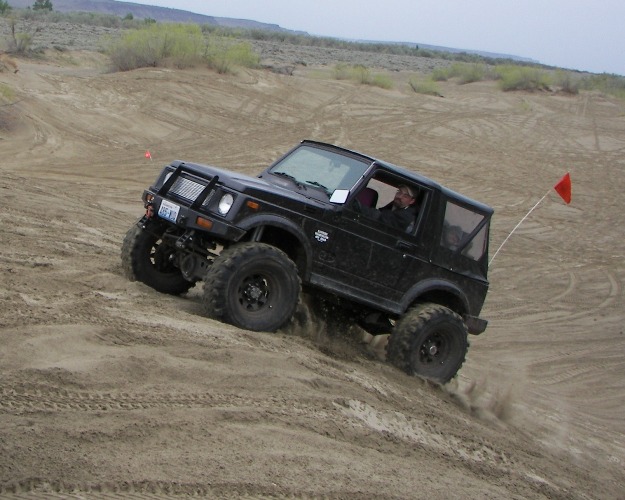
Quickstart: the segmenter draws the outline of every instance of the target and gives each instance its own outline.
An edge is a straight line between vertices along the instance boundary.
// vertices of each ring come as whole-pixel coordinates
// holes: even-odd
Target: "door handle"
[[[414,246],[405,241],[401,240],[400,240],[396,243],[395,247],[401,250],[411,250],[413,247]]]

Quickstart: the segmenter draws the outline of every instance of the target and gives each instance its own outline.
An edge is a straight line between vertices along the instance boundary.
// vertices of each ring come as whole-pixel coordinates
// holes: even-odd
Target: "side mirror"
[[[336,189],[333,193],[330,199],[330,203],[340,204],[344,204],[346,201],[349,195],[349,190],[340,189]]]

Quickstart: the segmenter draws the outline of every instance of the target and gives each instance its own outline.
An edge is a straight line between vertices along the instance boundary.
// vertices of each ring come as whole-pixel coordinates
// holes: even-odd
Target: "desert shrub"
[[[495,69],[499,79],[499,85],[501,89],[505,91],[520,90],[529,90],[527,91],[546,89],[550,86],[551,80],[548,73],[544,70],[532,67],[512,65],[499,65]]]
[[[351,78],[351,66],[346,63],[337,63],[333,69],[333,75],[335,79],[340,80],[347,80]]]
[[[589,75],[581,79],[579,83],[581,88],[585,90],[594,90],[618,97],[618,98],[625,99],[625,77],[613,74],[602,73],[604,74]]]
[[[495,58],[463,52],[447,52],[440,50],[422,48],[413,44],[406,44],[371,42],[361,42],[349,41],[333,38],[312,36],[305,34],[298,34],[275,31],[254,29],[227,28],[204,25],[204,29],[228,31],[238,37],[264,41],[270,41],[295,45],[329,48],[335,48],[354,51],[400,55],[406,55],[425,58],[438,58],[453,61],[459,61],[467,63],[481,63],[493,65],[505,62],[512,62],[512,59],[504,58]]]
[[[393,87],[393,83],[392,79],[388,75],[381,73],[376,73],[371,76],[370,85],[384,89],[390,89]]]
[[[53,5],[51,1],[49,0],[35,0],[35,1],[32,7],[33,10],[45,10],[52,11],[53,9]]]
[[[609,93],[621,99],[625,100],[625,88],[616,88],[618,89],[614,89]]]
[[[466,84],[484,80],[488,77],[489,73],[487,66],[479,63],[454,63],[448,68],[446,70],[447,79],[456,78],[459,84]]]
[[[11,102],[16,97],[12,88],[4,84],[0,84],[0,104],[5,104]]]
[[[12,9],[12,8],[8,3],[8,2],[4,0],[0,0],[0,15],[4,15]]]
[[[94,12],[65,12],[42,10],[22,9],[14,10],[14,15],[20,19],[56,23],[66,22],[74,24],[81,24],[93,26],[100,26],[110,28],[138,28],[144,25],[143,20],[123,18],[110,14]]]
[[[409,81],[409,84],[413,91],[420,94],[439,96],[441,96],[439,89],[435,81],[431,80],[424,80],[412,77]]]
[[[178,68],[190,67],[200,63],[205,49],[205,42],[199,26],[191,24],[184,24],[167,23],[149,25],[144,28],[130,31],[126,33],[119,39],[109,40],[106,50],[111,59],[114,68],[119,71],[125,71],[143,67],[154,67],[171,65]]]
[[[11,105],[15,100],[15,94],[12,88],[4,84],[0,84],[0,129],[4,129],[9,128],[11,124],[15,118],[11,110]],[[2,69],[0,66],[0,70]]]
[[[455,63],[447,67],[438,67],[433,70],[430,77],[434,81],[446,81],[453,78],[457,79],[459,84],[466,84],[494,78],[492,70],[490,69],[488,65],[480,63]]]
[[[123,21],[120,17],[108,14],[91,12],[72,12],[59,15],[59,22],[64,21],[76,24],[80,24],[92,26],[100,26],[108,28],[118,28],[123,25]]]
[[[31,34],[27,33],[15,33],[10,44],[10,51],[13,52],[22,54],[28,52],[32,45],[33,38]]]
[[[222,74],[234,72],[236,67],[258,67],[260,63],[260,56],[254,52],[252,47],[248,42],[235,41],[231,39],[215,35],[210,35],[205,50],[204,56],[205,60],[209,67]]]
[[[15,18],[12,16],[9,20],[10,37],[7,37],[6,42],[6,51],[12,53],[24,53],[28,51],[32,44],[32,34],[18,32],[16,26],[17,23]]]
[[[436,67],[438,68],[434,68],[430,76],[431,80],[434,81],[447,81],[450,77],[451,69],[448,67]]]
[[[487,73],[485,65],[476,63],[471,64],[465,64],[461,66],[461,71],[459,77],[459,83],[464,84],[476,82],[481,81],[485,79]]]
[[[59,23],[67,20],[68,15],[60,12],[46,9],[42,9],[36,10],[29,8],[27,9],[21,9],[15,11],[16,15],[21,19],[35,21],[48,22],[55,23]]]
[[[555,72],[553,79],[554,85],[560,88],[561,91],[574,95],[579,94],[579,79],[574,78],[571,72],[562,70],[559,70]]]
[[[351,69],[352,76],[351,77],[352,79],[361,84],[369,84],[371,80],[371,74],[370,69],[363,65],[353,65]]]
[[[381,73],[372,73],[370,69],[362,64],[350,65],[346,63],[339,63],[334,66],[333,74],[335,79],[342,80],[351,80],[361,84],[374,86],[386,89],[389,89],[393,87],[392,79],[388,75]]]
[[[447,69],[448,78],[450,79],[453,78],[457,78],[461,77],[465,69],[464,69],[466,65],[461,63],[455,63],[450,66]]]

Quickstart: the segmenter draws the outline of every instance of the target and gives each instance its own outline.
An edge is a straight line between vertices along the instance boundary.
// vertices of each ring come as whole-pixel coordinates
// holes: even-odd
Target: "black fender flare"
[[[418,297],[430,292],[441,292],[452,295],[461,303],[462,310],[456,312],[461,315],[469,313],[471,310],[469,301],[465,293],[455,283],[442,279],[436,278],[432,278],[421,281],[410,288],[403,296],[401,302],[401,308],[404,313]]]
[[[258,214],[245,218],[236,225],[247,233],[255,229],[268,226],[278,228],[287,231],[296,238],[304,250],[305,254],[305,269],[302,278],[303,281],[308,281],[311,275],[313,254],[312,247],[304,232],[300,226],[294,222],[286,218],[272,214]]]

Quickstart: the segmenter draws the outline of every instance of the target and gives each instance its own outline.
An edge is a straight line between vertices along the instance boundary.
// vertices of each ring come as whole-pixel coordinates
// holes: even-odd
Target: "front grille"
[[[200,183],[190,179],[179,176],[168,192],[188,201],[189,203],[193,203],[201,193],[206,186],[206,185]],[[214,194],[214,190],[212,190],[201,205],[206,207]]]
[[[176,180],[170,189],[169,192],[187,200],[193,202],[199,195],[205,186],[197,182],[184,178],[181,176],[176,179]]]

